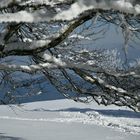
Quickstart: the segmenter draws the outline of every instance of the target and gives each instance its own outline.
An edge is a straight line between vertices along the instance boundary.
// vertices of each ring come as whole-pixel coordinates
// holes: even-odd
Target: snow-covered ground
[[[88,104],[77,103],[73,101],[65,99],[60,100],[56,100],[36,102],[23,104],[19,107],[15,106],[0,106],[0,140],[94,140],[140,140],[140,113],[136,113],[126,108],[119,108],[115,106],[103,107],[105,106],[99,106],[93,102],[94,103]]]

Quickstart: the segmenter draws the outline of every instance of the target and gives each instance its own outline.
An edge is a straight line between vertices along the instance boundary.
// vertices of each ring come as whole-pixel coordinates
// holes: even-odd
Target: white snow
[[[8,138],[20,140],[53,140],[57,139],[66,140],[74,139],[81,140],[94,140],[92,139],[99,140],[122,140],[120,139],[127,140],[139,140],[140,134],[140,113],[136,113],[126,108],[121,108],[114,106],[105,107],[103,106],[99,106],[95,103],[87,104],[77,103],[71,100],[64,99],[62,100],[57,100],[37,102],[23,104],[19,107],[13,105],[9,107],[10,106],[0,106],[0,140],[2,139],[5,140],[6,138],[9,140]]]
[[[89,37],[87,37],[80,35],[76,34],[72,34],[69,38],[73,39],[72,38],[82,39],[89,40],[93,40]]]
[[[135,15],[139,15],[140,13],[140,5],[138,1],[135,5],[134,5],[133,1],[129,0],[125,1],[126,0],[102,0],[98,1],[94,0],[79,0],[74,2],[68,10],[65,10],[60,12],[56,14],[50,13],[48,11],[46,12],[43,10],[39,10],[33,13],[32,13],[25,11],[21,11],[16,13],[12,13],[0,14],[0,22],[18,22],[16,23],[23,22],[35,22],[48,21],[48,22],[52,20],[71,20],[78,17],[79,15],[88,10],[97,10],[98,13],[98,9],[107,10],[111,10],[111,9],[126,13]],[[0,4],[3,6],[5,6],[14,1],[7,2],[9,1],[6,1],[6,2],[2,1]],[[47,0],[45,0],[43,3],[52,5],[55,4],[55,1],[52,1],[51,3]],[[42,1],[36,0],[35,2],[31,2],[37,4],[42,3]],[[18,0],[14,2],[19,4],[23,1],[18,1]]]

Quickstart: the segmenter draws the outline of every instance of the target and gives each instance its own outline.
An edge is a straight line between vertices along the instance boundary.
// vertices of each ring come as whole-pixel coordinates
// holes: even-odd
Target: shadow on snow
[[[97,112],[102,115],[113,117],[118,117],[133,118],[140,118],[140,113],[127,110],[123,110],[117,109],[119,110],[112,110],[110,109],[106,110],[108,109],[103,110],[102,108],[102,110],[87,108],[68,108],[57,110],[49,110],[42,108],[36,108],[38,109],[28,110],[29,111],[36,111],[41,112],[45,111],[52,112],[66,112],[64,111],[72,112],[76,112],[85,113],[91,111]]]
[[[25,140],[25,139],[18,137],[6,136],[5,133],[0,133],[0,140]]]

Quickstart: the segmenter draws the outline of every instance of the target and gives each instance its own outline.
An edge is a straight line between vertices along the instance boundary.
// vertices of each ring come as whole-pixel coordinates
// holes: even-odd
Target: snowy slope
[[[125,108],[119,108],[115,106],[103,107],[105,106],[99,106],[94,103],[88,104],[76,103],[70,100],[62,99],[64,100],[57,100],[28,103],[24,104],[20,107],[14,106],[9,107],[7,106],[0,106],[0,140],[54,140],[58,139],[63,140],[72,140],[70,139],[77,140],[118,140],[139,140],[140,136],[140,113],[136,113],[129,110]]]

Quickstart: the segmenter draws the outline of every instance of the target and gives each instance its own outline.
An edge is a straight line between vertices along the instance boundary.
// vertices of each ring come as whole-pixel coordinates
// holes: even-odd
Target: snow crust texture
[[[133,112],[125,108],[119,108],[115,106],[107,107],[99,106],[94,103],[90,105],[86,105],[81,103],[76,103],[72,101],[66,100],[58,100],[54,101],[50,101],[31,103],[24,104],[23,106],[19,108],[20,107],[11,106],[10,108],[7,106],[0,106],[0,113],[1,111],[0,118],[0,122],[5,120],[6,122],[9,121],[23,122],[38,123],[59,123],[67,125],[70,124],[79,124],[89,126],[100,126],[108,129],[112,129],[112,131],[118,131],[122,133],[128,134],[139,135],[140,137],[140,113]],[[2,129],[1,125],[0,129]]]

